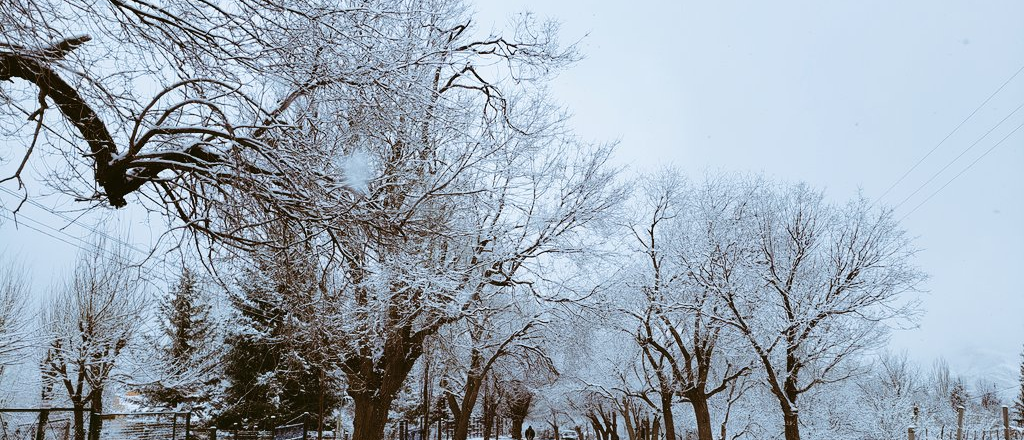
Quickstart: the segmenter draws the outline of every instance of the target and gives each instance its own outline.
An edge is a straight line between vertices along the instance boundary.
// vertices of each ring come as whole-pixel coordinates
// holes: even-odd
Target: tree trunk
[[[41,410],[39,415],[36,428],[36,435],[35,439],[45,439],[45,430],[48,423],[49,411],[45,410]]]
[[[591,424],[595,434],[596,440],[608,440],[608,435],[607,437],[606,431],[603,426],[599,421],[596,415],[591,412],[587,417]]]
[[[498,404],[493,387],[489,381],[485,386],[483,403],[482,407],[483,411],[482,417],[483,429],[483,436],[484,440],[491,440],[491,436],[494,431],[493,428],[495,424]]]
[[[74,440],[85,440],[86,429],[85,428],[85,413],[84,404],[77,402],[73,405],[74,411],[73,410],[74,427]]]
[[[449,405],[455,419],[455,426],[452,440],[466,440],[468,436],[469,424],[470,426],[472,412],[476,404],[481,386],[484,379],[481,375],[469,374],[465,388],[465,393],[460,404],[454,403],[455,395],[449,395],[451,401]],[[475,368],[479,362],[474,362]]]
[[[525,418],[513,417],[511,425],[511,437],[516,440],[522,440],[522,426]]]
[[[785,440],[800,440],[799,428],[798,413],[794,411],[784,411],[784,430]]]
[[[694,412],[697,429],[698,440],[714,440],[708,404],[707,400],[707,396],[699,395],[701,396],[688,396],[690,400]]]
[[[427,333],[414,331],[410,325],[401,325],[387,333],[382,352],[376,360],[369,350],[354,350],[348,354],[341,366],[348,379],[348,393],[353,399],[354,406],[353,433],[352,440],[382,440],[391,406],[399,391],[405,383],[412,368],[423,352],[423,339]]]
[[[89,437],[90,440],[99,440],[102,428],[102,417],[99,416],[102,412],[103,388],[99,387],[94,390],[91,394]]]
[[[667,390],[663,390],[661,394],[662,415],[664,420],[665,440],[676,440],[673,411],[672,413],[672,393]]]
[[[482,435],[484,440],[489,440],[491,439],[493,420],[493,415],[489,415],[485,404],[485,408],[482,422],[483,426],[483,430]]]
[[[483,392],[483,440],[490,440],[490,436],[494,435],[496,438],[502,435],[496,428],[498,421],[498,405],[499,403],[495,388],[496,387],[494,378],[484,383]]]
[[[354,401],[353,440],[378,440],[383,439],[386,425],[390,408],[391,401],[384,402],[382,398],[373,398],[371,393],[352,395]]]
[[[470,420],[471,411],[463,411],[458,415],[456,416],[452,440],[466,440],[468,436]]]
[[[346,373],[350,378],[348,394],[353,398],[354,407],[353,432],[352,440],[382,440],[391,406],[421,352],[414,347],[399,352],[391,351],[395,348],[390,343],[385,346],[385,354],[377,362],[365,358],[348,360],[348,366],[357,365],[362,368],[349,369]]]

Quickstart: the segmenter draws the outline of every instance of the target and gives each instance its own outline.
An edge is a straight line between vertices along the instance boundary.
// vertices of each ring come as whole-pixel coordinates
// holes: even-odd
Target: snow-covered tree
[[[515,362],[524,364],[549,362],[543,347],[543,334],[539,328],[547,324],[547,320],[524,309],[526,304],[516,304],[513,294],[486,298],[479,297],[468,306],[466,318],[449,326],[440,333],[442,353],[447,354],[443,373],[445,383],[443,391],[449,412],[454,416],[455,425],[452,439],[457,440],[467,439],[471,417],[489,378],[502,363]]]
[[[965,408],[969,406],[972,397],[969,393],[963,379],[958,377],[954,381],[948,395],[948,403],[955,413],[960,408]]]
[[[54,386],[56,390],[52,398],[62,395],[58,402],[67,401],[74,409],[74,440],[85,440],[86,410],[103,413],[104,392],[109,384],[122,352],[138,334],[144,308],[143,295],[143,279],[140,267],[131,265],[124,249],[100,242],[90,251],[79,256],[74,272],[64,285],[57,287],[53,297],[43,314],[43,326],[47,343],[43,364],[44,386]],[[100,432],[99,421],[89,425],[91,432]]]
[[[27,316],[28,310],[28,285],[27,278],[19,267],[4,259],[0,259],[0,384],[2,382],[6,368],[19,362],[21,351],[29,346],[30,338]]]
[[[247,267],[231,297],[234,314],[230,320],[224,357],[224,375],[227,383],[216,409],[215,419],[218,426],[231,426],[246,419],[255,426],[266,428],[294,419],[308,411],[320,425],[341,400],[342,383],[337,374],[337,353],[327,339],[328,328],[321,320],[328,314],[324,307],[323,288],[317,277],[315,258],[297,248],[290,247],[278,254],[256,258],[256,265]]]
[[[630,311],[639,325],[635,337],[658,382],[659,405],[665,422],[666,440],[675,440],[672,400],[677,394],[692,406],[699,440],[712,440],[713,434],[709,402],[712,397],[729,389],[733,382],[750,371],[740,349],[724,355],[730,341],[729,327],[718,317],[726,305],[721,301],[720,292],[744,289],[742,268],[748,255],[742,250],[741,235],[734,230],[748,215],[748,199],[741,197],[722,197],[714,184],[692,190],[676,171],[666,170],[643,181],[644,192],[637,211],[643,218],[634,221],[630,228],[644,262],[638,288],[645,309]]]
[[[150,404],[161,407],[174,408],[185,405],[201,414],[208,414],[209,394],[215,387],[221,340],[211,316],[210,298],[199,276],[188,267],[184,267],[178,281],[158,305],[160,337],[151,342],[156,345],[158,366],[162,373],[156,383],[146,386],[143,392]]]
[[[1002,405],[1000,394],[999,384],[991,380],[984,378],[978,378],[975,383],[974,393],[982,410],[995,414],[998,412]]]
[[[858,423],[861,435],[865,438],[898,438],[905,435],[907,427],[915,423],[912,409],[916,406],[920,406],[923,390],[923,381],[920,373],[907,357],[906,353],[896,354],[886,354],[880,356],[870,373],[856,379],[857,394],[853,400],[858,407],[856,412],[849,414],[850,419]]]
[[[523,427],[524,421],[530,414],[536,401],[536,394],[534,390],[519,381],[513,381],[508,383],[506,390],[506,404],[507,412],[511,421],[511,438],[518,440],[523,438]]]
[[[765,374],[766,382],[781,411],[786,440],[800,439],[800,396],[820,386],[845,380],[857,372],[847,362],[880,343],[887,330],[886,324],[913,317],[916,310],[915,298],[907,295],[923,278],[911,263],[914,250],[905,232],[900,229],[891,211],[874,209],[863,197],[839,206],[825,202],[823,194],[804,185],[776,185],[752,178],[723,187],[716,198],[720,200],[748,200],[751,208],[741,221],[747,226],[733,229],[744,235],[725,243],[734,243],[733,250],[723,246],[721,251],[748,253],[749,259],[740,267],[749,281],[743,288],[723,289],[718,292],[724,302],[723,319],[745,339]],[[724,216],[721,221],[734,222],[732,218]]]

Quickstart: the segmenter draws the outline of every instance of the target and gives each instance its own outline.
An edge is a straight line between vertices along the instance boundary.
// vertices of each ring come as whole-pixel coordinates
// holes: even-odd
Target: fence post
[[[912,425],[910,428],[909,426],[907,430],[908,436],[908,440],[915,440],[915,429]]]
[[[305,411],[302,415],[302,439],[304,440],[308,440],[308,428],[309,422],[308,424],[309,413]]]
[[[190,427],[191,411],[185,413],[185,425],[184,440],[190,440]]]
[[[958,412],[957,429],[956,440],[963,440],[962,433],[963,435],[963,424],[965,408],[962,406],[958,406],[957,411]]]
[[[1004,436],[1004,440],[1011,440],[1010,434],[1009,413],[1009,408],[1005,404],[1002,408],[1002,415]]]
[[[216,440],[217,438],[217,431],[216,427],[211,427],[210,430],[209,440]]]
[[[177,413],[173,413],[171,414],[172,420],[172,434],[171,438],[172,440],[176,440],[177,426],[177,418],[178,414]],[[159,416],[158,414],[157,419],[159,422]]]

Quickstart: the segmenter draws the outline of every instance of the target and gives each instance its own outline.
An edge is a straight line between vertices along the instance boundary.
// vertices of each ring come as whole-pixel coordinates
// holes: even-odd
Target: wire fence
[[[1002,406],[1001,426],[994,426],[983,429],[965,429],[964,424],[965,409],[961,406],[958,410],[958,419],[957,424],[950,427],[941,426],[937,429],[933,428],[912,426],[907,429],[907,440],[1024,440],[1024,428],[1011,425],[1008,406]]]
[[[31,408],[6,408],[0,410],[0,440],[68,440],[73,438],[74,416],[74,409],[68,408],[37,409]],[[87,419],[83,414],[82,419],[83,423],[88,423]]]
[[[199,440],[190,435],[191,427],[190,413],[178,412],[110,413],[101,414],[84,409],[64,408],[0,408],[0,440]]]
[[[173,412],[146,412],[144,413],[118,413],[98,414],[94,415],[94,424],[97,418],[100,422],[99,440],[127,440],[131,439],[144,440],[190,440],[189,432],[191,428],[189,413]]]
[[[188,440],[348,440],[347,432],[337,432],[324,429],[328,424],[318,423],[310,413],[303,414],[281,425],[268,429],[260,429],[254,426],[247,426],[239,423],[229,427],[211,428]]]
[[[966,429],[961,431],[958,436],[956,426],[950,428],[946,427],[916,429],[912,440],[1020,440],[1024,440],[1024,428],[1016,427],[1010,427],[1008,430],[1002,427],[983,429]]]

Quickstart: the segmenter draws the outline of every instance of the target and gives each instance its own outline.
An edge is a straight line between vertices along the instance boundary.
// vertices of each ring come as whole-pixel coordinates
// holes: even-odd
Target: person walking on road
[[[536,434],[532,427],[533,426],[528,426],[525,432],[525,434],[526,440],[534,440]]]

